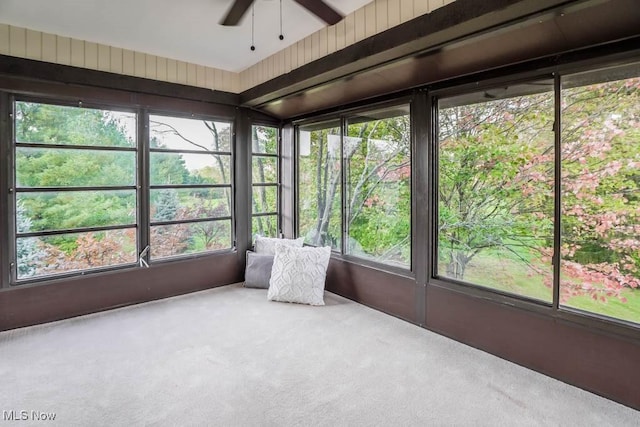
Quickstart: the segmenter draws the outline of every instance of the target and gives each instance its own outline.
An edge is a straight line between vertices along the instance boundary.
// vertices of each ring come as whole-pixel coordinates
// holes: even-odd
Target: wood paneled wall
[[[426,14],[455,0],[377,0],[348,15],[338,24],[324,28],[282,50],[239,73],[232,72],[134,51],[56,35],[0,23],[0,54],[133,76],[235,93],[241,92],[362,40],[421,15]]]
[[[240,89],[240,74],[236,73],[134,51],[46,33],[0,23],[0,54],[66,65],[175,83],[234,93],[238,93]]]

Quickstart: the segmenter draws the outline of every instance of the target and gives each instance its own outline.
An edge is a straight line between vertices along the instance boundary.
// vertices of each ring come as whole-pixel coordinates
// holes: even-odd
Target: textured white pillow
[[[255,247],[255,253],[262,254],[275,255],[275,245],[279,243],[280,244],[292,246],[297,247],[303,247],[304,238],[292,239],[268,238],[269,237],[256,236]]]
[[[324,305],[324,293],[326,273],[331,253],[331,247],[305,247],[299,248],[278,243],[275,247],[275,254],[267,296],[268,300],[317,305]]]

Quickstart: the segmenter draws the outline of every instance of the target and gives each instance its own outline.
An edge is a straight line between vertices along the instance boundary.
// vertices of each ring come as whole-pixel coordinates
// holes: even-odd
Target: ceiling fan
[[[293,0],[297,3],[318,17],[329,25],[333,25],[340,21],[343,17],[342,15],[322,0]],[[224,18],[220,22],[221,25],[228,26],[234,26],[238,25],[240,20],[252,4],[253,4],[254,0],[235,0]]]

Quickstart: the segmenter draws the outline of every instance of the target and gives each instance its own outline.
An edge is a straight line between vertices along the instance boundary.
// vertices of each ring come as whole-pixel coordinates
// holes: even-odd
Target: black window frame
[[[339,126],[328,126],[328,128],[340,126],[340,149],[341,171],[340,191],[341,243],[340,248],[332,248],[332,257],[355,264],[397,274],[404,277],[415,277],[417,265],[421,260],[416,260],[415,240],[416,236],[415,223],[416,197],[415,184],[416,146],[417,142],[414,127],[414,119],[415,101],[412,93],[393,96],[384,100],[365,103],[352,107],[348,107],[335,112],[302,118],[293,121],[294,131],[294,177],[295,219],[295,236],[300,238],[300,213],[299,176],[300,140],[299,133],[301,127],[321,127],[334,123],[339,123]],[[347,167],[344,152],[344,138],[347,134],[348,120],[356,116],[387,109],[391,110],[395,108],[409,110],[410,140],[409,139],[411,176],[410,183],[410,201],[411,209],[409,221],[410,225],[410,261],[407,267],[392,264],[379,261],[372,257],[363,257],[347,253],[345,245],[348,230],[346,224],[348,212],[346,206]]]
[[[635,337],[640,329],[640,324],[569,306],[560,303],[560,268],[561,258],[558,254],[561,243],[561,224],[562,152],[562,83],[564,77],[584,73],[613,68],[621,68],[640,61],[639,52],[635,51],[609,57],[596,57],[530,71],[520,69],[516,72],[501,70],[432,85],[425,88],[428,94],[428,108],[433,124],[430,129],[430,159],[428,163],[431,168],[430,174],[432,183],[429,187],[431,198],[430,209],[432,213],[430,245],[433,247],[427,272],[428,280],[430,284],[509,306],[513,306],[556,319],[574,323],[617,335]],[[437,122],[439,97],[461,95],[501,86],[546,79],[552,76],[554,83],[554,219],[554,254],[552,258],[553,272],[553,299],[551,303],[437,275],[437,249],[438,199],[432,195],[438,192],[438,131]]]
[[[7,255],[9,259],[9,276],[8,283],[9,287],[17,287],[29,284],[83,275],[130,268],[139,265],[139,257],[142,237],[140,224],[141,220],[140,213],[141,190],[140,185],[142,152],[139,132],[141,116],[138,108],[117,104],[80,101],[74,101],[59,97],[27,95],[16,93],[8,93],[8,105],[11,110],[9,127],[10,137],[8,161],[9,203],[9,213],[8,222],[9,226]],[[17,142],[15,129],[16,117],[15,107],[17,102],[25,102],[56,106],[85,108],[90,109],[115,111],[135,114],[136,120],[136,145],[130,148],[120,147]],[[128,229],[136,229],[136,261],[127,263],[47,274],[26,278],[19,278],[17,272],[17,238],[42,237],[58,235]],[[112,226],[82,227],[66,229],[38,231],[21,233],[17,228],[17,194],[22,193],[31,193],[97,191],[134,190],[136,195],[136,223]],[[73,187],[69,186],[18,188],[16,180],[16,157],[17,149],[21,147],[39,149],[49,149],[116,152],[134,152],[136,169],[134,172],[135,184],[126,186],[99,186]]]
[[[236,252],[237,248],[236,181],[236,124],[237,116],[202,112],[192,113],[188,105],[182,110],[172,107],[155,108],[126,101],[103,100],[96,97],[75,97],[66,95],[63,90],[53,89],[38,93],[27,93],[12,90],[0,91],[0,101],[8,110],[3,134],[9,141],[0,148],[5,155],[6,170],[1,179],[7,184],[8,201],[5,216],[7,247],[0,249],[4,274],[1,287],[14,288],[37,284],[47,284],[64,279],[144,267],[152,265]],[[149,115],[157,115],[180,118],[197,119],[228,123],[230,127],[229,152],[222,153],[229,156],[229,184],[195,185],[191,187],[229,188],[230,198],[230,215],[213,219],[196,219],[188,222],[229,221],[231,244],[229,248],[218,249],[151,259],[149,251],[151,218],[150,211],[150,158]],[[16,223],[16,194],[42,192],[41,188],[16,189],[15,149],[23,146],[46,149],[86,150],[135,153],[135,184],[130,186],[103,187],[99,186],[76,187],[46,187],[45,192],[57,191],[134,190],[136,195],[136,224],[79,228],[40,232],[18,233]],[[102,147],[98,146],[15,143],[15,103],[21,101],[54,105],[116,111],[136,114],[136,147]],[[21,237],[33,237],[48,235],[134,228],[136,237],[136,258],[134,262],[42,275],[17,280],[16,238]],[[176,154],[182,151],[167,150]],[[93,93],[88,88],[87,94]]]
[[[253,232],[253,222],[255,218],[262,217],[275,217],[276,225],[276,236],[270,237],[283,237],[281,211],[282,213],[282,128],[277,124],[259,121],[253,121],[250,125],[250,134],[248,143],[250,147],[248,151],[249,155],[249,166],[247,174],[249,179],[250,189],[250,205],[249,209],[250,219],[249,230],[252,240],[256,237]],[[276,130],[276,153],[253,152],[253,127],[268,127]],[[261,212],[257,213],[253,211],[253,207],[254,187],[276,188],[276,210],[272,212]],[[254,175],[253,166],[255,158],[275,159],[276,165],[276,182],[253,182]]]
[[[432,140],[433,159],[429,162],[432,172],[432,185],[429,189],[432,196],[431,210],[433,214],[432,221],[432,260],[429,272],[429,277],[434,280],[442,282],[460,285],[464,288],[479,289],[504,297],[511,298],[546,307],[552,307],[556,305],[557,294],[555,283],[556,267],[554,258],[552,265],[552,275],[554,279],[554,284],[551,301],[546,301],[527,296],[509,292],[474,283],[445,276],[438,273],[439,243],[439,196],[439,178],[440,170],[439,123],[440,99],[449,98],[507,87],[548,80],[553,82],[554,111],[555,123],[558,121],[556,109],[558,95],[556,89],[558,78],[557,74],[544,72],[544,73],[531,73],[524,76],[508,77],[488,80],[484,82],[476,82],[470,85],[455,86],[429,91],[433,119]],[[553,189],[554,199],[554,237],[555,230],[559,225],[557,215],[559,193],[555,184]],[[554,135],[553,144],[554,154],[559,152],[559,142],[557,133],[554,126]],[[554,163],[554,170],[557,178],[557,171]]]
[[[236,204],[235,163],[236,159],[235,146],[235,121],[229,118],[221,118],[211,115],[153,109],[146,109],[145,114],[145,122],[146,138],[144,138],[145,166],[147,184],[144,188],[147,207],[145,216],[148,224],[145,228],[147,246],[142,248],[150,248],[145,254],[145,261],[150,265],[184,259],[199,257],[219,253],[233,252],[236,248],[236,217],[235,208]],[[151,148],[150,144],[151,138],[151,116],[162,116],[170,118],[223,122],[229,124],[229,151],[184,150]],[[215,217],[210,217],[184,220],[152,221],[150,210],[151,206],[150,197],[151,190],[160,190],[163,189],[228,189],[230,197],[229,204],[230,215]],[[229,183],[217,184],[154,184],[150,183],[152,153],[194,154],[199,155],[208,154],[229,156]],[[230,229],[230,247],[183,254],[177,254],[153,258],[153,246],[151,240],[151,227],[156,226],[190,224],[210,222],[217,222],[228,221]]]

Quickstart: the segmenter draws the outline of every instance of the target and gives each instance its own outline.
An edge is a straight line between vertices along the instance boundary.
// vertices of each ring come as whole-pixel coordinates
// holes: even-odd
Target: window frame
[[[320,126],[320,129],[340,128],[339,132],[340,136],[340,153],[343,149],[342,136],[344,133],[344,122],[341,117],[337,118],[336,117],[326,118],[324,117],[318,120],[306,120],[294,123],[294,166],[295,176],[294,180],[295,186],[295,204],[296,210],[295,215],[296,219],[295,224],[295,237],[300,237],[300,204],[299,184],[300,182],[300,139],[299,135],[300,127],[309,126]],[[342,249],[344,245],[344,195],[342,190],[344,183],[344,160],[341,153],[340,167],[341,165],[341,181],[340,186],[341,190],[340,205],[341,222],[340,239],[340,249],[336,249],[332,247],[331,252],[333,256],[334,254],[344,256]],[[337,126],[325,126],[323,125],[338,122]]]
[[[621,56],[601,57],[567,63],[530,71],[487,73],[427,86],[428,109],[432,118],[433,126],[429,129],[431,158],[428,162],[432,184],[429,188],[431,195],[438,193],[438,127],[437,122],[439,97],[461,95],[506,84],[514,84],[539,80],[552,77],[554,81],[554,175],[554,254],[552,258],[553,272],[553,299],[550,304],[542,301],[437,275],[437,252],[434,245],[438,243],[437,227],[438,223],[438,197],[431,197],[430,209],[433,213],[430,225],[432,235],[430,241],[432,249],[427,276],[429,285],[456,291],[473,297],[504,305],[515,307],[550,318],[573,323],[605,332],[627,337],[636,337],[640,328],[640,324],[560,304],[560,267],[561,257],[557,255],[561,244],[562,174],[561,150],[562,122],[562,82],[564,77],[576,74],[592,72],[608,68],[623,67],[640,61],[640,50],[633,53],[626,53]]]
[[[37,94],[8,89],[0,92],[0,101],[8,110],[4,136],[8,138],[9,143],[0,147],[1,152],[6,153],[5,162],[7,168],[1,179],[6,182],[7,208],[2,214],[6,225],[7,247],[0,249],[2,260],[1,271],[6,267],[2,288],[16,288],[96,274],[135,269],[152,265],[236,252],[237,248],[236,181],[236,115],[205,112],[189,112],[192,108],[187,104],[179,112],[178,107],[158,108],[136,104],[135,102],[106,101],[93,97],[70,97],[56,87]],[[151,217],[150,212],[150,138],[149,115],[158,115],[178,118],[197,119],[228,123],[230,127],[229,152],[220,152],[229,156],[230,171],[228,184],[194,184],[192,188],[230,188],[230,215],[219,218],[194,219],[191,223],[222,220],[229,221],[231,246],[227,248],[150,259],[149,251],[144,251],[149,245]],[[17,193],[43,192],[40,188],[16,191],[16,149],[23,146],[41,149],[59,149],[114,152],[135,152],[135,184],[130,186],[47,187],[44,192],[54,191],[133,190],[136,196],[135,224],[67,229],[63,230],[23,233],[17,233],[16,214]],[[136,116],[136,145],[131,147],[108,147],[77,145],[15,143],[15,102],[31,102],[57,106],[78,107],[132,113]],[[17,279],[16,239],[23,235],[34,236],[114,230],[135,229],[136,243],[136,261],[125,263],[57,273],[52,273],[29,278]],[[93,95],[92,89],[87,88],[85,93]],[[181,153],[178,149],[168,152]]]
[[[332,250],[332,257],[354,264],[396,274],[403,277],[414,278],[416,273],[415,226],[415,167],[416,140],[413,115],[415,110],[413,94],[406,94],[381,101],[365,103],[352,107],[348,107],[335,112],[321,115],[306,117],[292,121],[294,129],[294,189],[295,221],[294,228],[296,237],[300,237],[300,203],[299,184],[300,168],[299,164],[300,142],[299,132],[301,127],[312,126],[319,126],[335,122],[339,123],[340,130],[341,198],[340,214],[341,218],[341,248]],[[410,181],[410,203],[411,209],[409,221],[410,225],[409,241],[410,247],[409,265],[404,267],[379,261],[372,257],[368,258],[347,253],[345,246],[347,229],[346,224],[347,219],[346,194],[347,179],[346,172],[347,168],[344,153],[344,138],[347,132],[348,120],[358,114],[364,114],[381,110],[406,107],[409,111],[410,138],[409,143],[411,176]]]
[[[251,121],[250,126],[249,141],[248,141],[250,149],[248,151],[249,163],[248,174],[250,191],[249,198],[250,202],[249,209],[250,222],[249,229],[252,241],[255,237],[253,230],[254,218],[261,217],[275,217],[276,223],[276,237],[283,237],[281,211],[282,213],[282,127],[276,124],[262,121]],[[257,153],[253,151],[253,127],[268,127],[276,130],[276,153]],[[263,212],[257,213],[253,212],[253,191],[254,187],[271,187],[276,189],[276,211],[272,212]],[[255,158],[275,159],[276,165],[276,182],[266,182],[258,183],[253,181],[253,162]]]
[[[463,289],[470,289],[479,290],[504,297],[511,298],[538,306],[553,307],[557,304],[557,293],[555,279],[557,269],[555,256],[552,261],[552,275],[554,283],[552,289],[552,301],[546,301],[523,295],[516,294],[463,280],[453,278],[438,274],[439,242],[439,188],[440,164],[439,129],[439,99],[448,98],[498,88],[505,85],[512,86],[544,80],[553,81],[554,117],[558,124],[557,110],[558,96],[556,89],[558,78],[557,74],[544,72],[542,73],[530,73],[520,76],[510,76],[462,85],[447,87],[429,91],[430,103],[433,125],[431,131],[431,146],[433,154],[432,159],[429,163],[432,175],[432,185],[428,188],[431,194],[432,228],[431,246],[432,258],[428,273],[430,279],[439,283],[459,285]],[[555,172],[553,193],[554,201],[554,212],[553,216],[554,226],[554,254],[557,249],[555,245],[555,229],[560,226],[557,214],[558,209],[559,193],[556,183],[559,176],[557,172],[554,158],[554,172]],[[554,150],[554,157],[559,151],[559,138],[554,125],[554,137],[552,142]]]
[[[556,174],[561,178],[557,181],[558,193],[557,217],[558,221],[558,231],[555,237],[558,242],[558,248],[560,248],[563,240],[562,224],[563,208],[561,194],[563,187],[562,174],[563,170],[562,153],[560,149],[562,145],[562,109],[564,82],[564,78],[580,75],[591,74],[608,70],[619,70],[631,66],[640,68],[640,55],[620,61],[596,61],[586,67],[566,67],[566,71],[559,73],[556,80],[557,104],[557,115],[556,119],[558,124],[556,128],[558,149],[556,164],[557,170]],[[640,319],[636,322],[614,317],[561,303],[559,299],[560,294],[563,256],[558,249],[554,261],[557,265],[557,278],[554,276],[554,288],[558,294],[556,310],[560,313],[564,313],[578,317],[593,320],[597,319],[608,327],[621,327],[636,331],[640,330]],[[590,84],[602,84],[620,79],[613,78],[609,80],[597,80]],[[640,69],[638,74],[636,78],[640,78]],[[640,288],[635,291],[640,293]],[[579,88],[587,85],[580,85]]]
[[[228,118],[222,118],[211,115],[153,109],[145,109],[145,124],[146,136],[143,141],[145,157],[145,177],[146,184],[143,189],[147,206],[145,214],[146,224],[144,228],[146,245],[141,250],[149,249],[145,255],[145,261],[150,265],[158,264],[180,260],[196,258],[218,253],[226,253],[235,251],[237,239],[235,226],[236,222],[236,190],[235,175],[236,171],[235,128],[235,120]],[[210,121],[228,123],[230,132],[229,151],[214,151],[164,149],[150,148],[151,136],[150,116],[162,116],[170,118]],[[198,154],[208,154],[229,156],[229,184],[182,184],[178,185],[166,184],[151,184],[151,153]],[[218,217],[211,217],[185,220],[153,221],[150,213],[151,203],[150,199],[151,190],[170,189],[229,189],[230,194],[229,215]],[[151,227],[158,226],[190,224],[221,221],[229,221],[230,227],[230,247],[183,254],[176,254],[154,258],[151,256],[153,249],[151,238]]]
[[[142,159],[141,142],[139,137],[140,119],[140,112],[138,108],[116,104],[79,101],[72,101],[63,97],[39,96],[8,92],[8,103],[10,110],[8,158],[9,208],[8,225],[9,223],[7,256],[9,260],[8,268],[9,278],[8,287],[19,287],[30,284],[84,275],[129,268],[137,266],[141,249],[140,218],[140,163]],[[28,102],[46,105],[115,111],[135,114],[136,122],[136,145],[132,147],[116,147],[16,142],[16,106],[17,102]],[[52,273],[28,278],[19,278],[17,271],[17,239],[22,238],[117,230],[127,230],[136,229],[136,262],[131,262],[90,268],[79,270]],[[48,230],[37,232],[19,233],[17,227],[17,197],[19,193],[44,193],[90,191],[134,191],[136,195],[136,223],[111,226],[80,227],[69,229]],[[16,178],[16,154],[19,147],[42,149],[117,152],[123,153],[130,152],[134,153],[135,159],[134,184],[127,186],[88,186],[84,187],[72,186],[41,187],[18,189]]]

